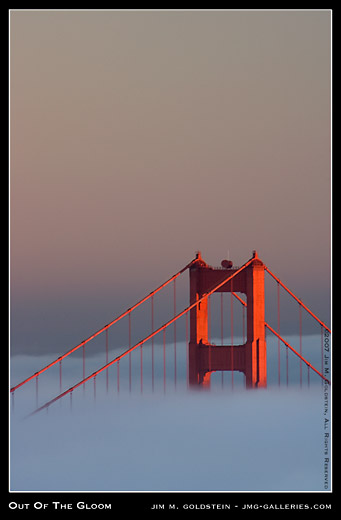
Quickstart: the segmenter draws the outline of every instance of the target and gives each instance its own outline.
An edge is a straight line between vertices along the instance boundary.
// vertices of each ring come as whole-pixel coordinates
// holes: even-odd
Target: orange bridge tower
[[[266,346],[265,335],[264,265],[254,250],[252,260],[243,270],[232,267],[232,262],[226,261],[222,262],[223,269],[210,267],[202,258],[200,252],[196,254],[196,259],[190,267],[190,304],[200,301],[190,312],[190,334],[188,375],[190,384],[209,386],[211,373],[215,371],[238,371],[245,374],[247,387],[265,387],[267,379]],[[246,343],[242,345],[211,345],[208,340],[208,299],[204,297],[214,286],[221,284],[216,292],[238,292],[246,294],[247,314],[247,328]],[[239,270],[240,270],[232,279],[221,285],[224,279],[228,278]]]

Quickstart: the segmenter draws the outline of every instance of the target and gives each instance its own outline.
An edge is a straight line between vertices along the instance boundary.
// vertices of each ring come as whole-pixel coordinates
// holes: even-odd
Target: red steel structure
[[[191,330],[189,349],[189,384],[209,386],[211,374],[216,371],[244,372],[247,387],[265,387],[267,383],[267,359],[265,333],[266,328],[277,336],[279,350],[281,342],[295,354],[302,361],[322,378],[326,380],[322,373],[312,366],[302,355],[302,308],[306,310],[326,331],[331,332],[329,328],[271,272],[259,258],[254,250],[252,260],[243,266],[243,270],[232,269],[232,262],[222,261],[232,276],[226,280],[224,284],[216,287],[215,292],[229,292],[239,300],[247,309],[247,335],[246,342],[241,345],[233,345],[233,308],[231,304],[231,345],[212,345],[210,341],[209,326],[209,301],[207,297],[192,309],[190,318]],[[280,310],[279,301],[279,286],[284,288],[300,305],[299,310],[300,332],[300,349],[299,353],[279,335]],[[208,288],[226,277],[226,271],[211,267],[203,261],[199,251],[196,258],[190,266],[190,303],[201,300],[202,296],[208,292]],[[278,282],[278,333],[265,321],[264,277],[265,270]],[[236,292],[244,293],[247,299],[246,303]],[[278,376],[280,381],[280,355],[278,355]],[[300,379],[302,383],[302,368],[300,363]]]
[[[200,384],[209,385],[211,373],[215,371],[239,371],[245,373],[247,387],[266,387],[267,375],[267,366],[265,332],[264,273],[264,264],[258,257],[255,250],[252,259],[244,265],[242,269],[227,268],[227,270],[215,269],[205,263],[202,259],[200,253],[190,267],[190,300],[191,304],[199,301],[208,292],[210,287],[216,286],[215,292],[230,292],[231,296],[236,292],[247,294],[247,339],[244,345],[233,345],[233,328],[231,325],[231,345],[225,345],[215,346],[210,343],[208,335],[208,310],[206,298],[192,308],[190,317],[189,372],[189,384]],[[233,324],[233,315],[231,311],[231,324]],[[226,280],[226,272],[230,275]]]
[[[129,341],[130,343],[131,331],[131,324],[130,320],[131,312],[137,308],[149,299],[154,297],[154,295],[173,281],[179,276],[188,268],[190,264],[188,264],[156,289],[142,299],[133,306],[124,312],[109,323],[103,327],[86,339],[65,353],[61,356],[18,384],[11,388],[11,392],[13,392],[18,388],[31,380],[36,378],[48,369],[64,359],[74,352],[80,348],[85,346],[89,342],[103,332],[106,331],[116,323],[126,316],[129,315]]]
[[[163,333],[164,364],[164,385],[165,383],[165,332],[170,325],[174,325],[174,377],[176,385],[176,323],[181,317],[186,316],[186,343],[188,343],[187,368],[189,385],[209,387],[211,374],[216,371],[228,371],[232,373],[239,371],[245,375],[246,386],[251,388],[266,387],[267,381],[266,329],[278,337],[278,345],[282,344],[297,356],[300,363],[304,363],[329,385],[330,381],[308,361],[302,356],[301,345],[301,337],[302,333],[301,318],[302,309],[308,312],[321,326],[321,339],[324,330],[331,333],[330,328],[324,323],[277,277],[269,269],[260,259],[254,250],[252,257],[239,268],[234,268],[231,261],[222,260],[222,268],[214,268],[205,263],[199,251],[193,260],[144,298],[86,339],[44,367],[10,389],[13,397],[16,390],[33,380],[36,380],[36,399],[38,403],[38,376],[59,362],[60,393],[55,397],[36,409],[33,413],[46,409],[55,402],[82,386],[92,378],[94,382],[94,393],[96,389],[96,376],[115,364],[117,368],[117,387],[119,391],[119,363],[125,356],[129,356],[129,384],[131,388],[131,353],[140,347],[141,383],[141,392],[143,385],[143,344],[152,339],[152,385],[154,385],[154,372],[153,339],[158,334]],[[279,287],[283,288],[299,304],[300,322],[300,352],[296,351],[280,334],[279,323],[280,316]],[[211,294],[231,292],[231,345],[223,345],[223,299],[221,296],[221,332],[222,340],[219,346],[211,344]],[[174,314],[170,320],[154,330],[154,295],[173,282]],[[108,354],[108,329],[128,315],[129,348],[109,362]],[[131,313],[149,299],[151,303],[151,333],[135,344],[131,346]],[[105,331],[106,362],[104,366],[85,377],[85,345]],[[83,379],[62,392],[62,361],[81,347],[83,348]],[[277,331],[265,321],[264,286],[264,276],[266,272],[277,282],[278,292],[278,318]],[[246,311],[246,341],[240,345],[233,345],[233,297],[238,300]],[[190,293],[190,305],[177,314],[176,305],[176,278],[189,269]],[[236,293],[243,293],[247,296],[245,301]],[[188,315],[189,316],[190,334],[188,339]],[[278,360],[278,371],[280,379],[280,368]]]

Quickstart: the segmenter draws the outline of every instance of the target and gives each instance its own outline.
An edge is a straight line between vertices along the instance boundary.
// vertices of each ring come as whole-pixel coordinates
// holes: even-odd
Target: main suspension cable
[[[32,375],[10,389],[11,392],[13,392],[17,389],[25,384],[31,380],[37,377],[48,369],[64,359],[84,345],[109,328],[123,318],[128,315],[134,310],[174,280],[179,276],[187,269],[192,265],[193,261],[192,261],[152,292],[143,298],[132,307],[128,309],[109,323],[90,336],[58,358],[41,369]]]

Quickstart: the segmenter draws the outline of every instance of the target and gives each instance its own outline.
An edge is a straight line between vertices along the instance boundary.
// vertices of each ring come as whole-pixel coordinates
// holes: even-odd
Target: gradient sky
[[[53,336],[53,341],[65,340],[60,329],[70,332],[62,352],[132,304],[189,262],[199,249],[208,263],[218,266],[227,253],[238,266],[245,262],[256,248],[263,261],[324,321],[329,322],[330,285],[331,87],[331,14],[329,10],[309,11],[36,11],[10,10],[10,223],[12,348],[29,352],[42,347],[42,338]]]

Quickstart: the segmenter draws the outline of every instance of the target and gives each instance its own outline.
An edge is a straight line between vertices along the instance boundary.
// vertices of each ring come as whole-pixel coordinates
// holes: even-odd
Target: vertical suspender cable
[[[188,373],[189,367],[189,354],[188,335],[188,313],[186,313],[186,377],[187,389],[189,385],[189,377]]]
[[[188,346],[189,338],[189,332],[188,328],[189,330],[188,323],[188,317],[189,315],[187,311],[186,316],[186,343]]]
[[[108,329],[106,329],[106,340],[105,338],[106,344],[106,364],[108,364]],[[108,392],[109,383],[108,378],[109,380],[108,368],[106,371],[106,391]]]
[[[176,371],[176,329],[176,321],[174,321],[174,383],[176,388],[177,369]],[[174,317],[176,317],[176,280],[175,278],[173,283],[174,291]]]
[[[38,407],[38,377],[40,376],[36,376],[36,404]]]
[[[85,345],[83,345],[82,349],[82,353],[83,375],[83,379],[85,379]],[[83,396],[85,392],[85,385],[81,385],[83,386]]]
[[[154,391],[154,335],[152,338],[152,391]],[[154,297],[152,294],[151,299],[151,332],[154,332]]]
[[[324,329],[322,325],[321,326],[321,373],[323,374],[324,369],[323,362],[323,341]],[[323,386],[323,379],[321,379],[321,383]]]
[[[143,392],[143,343],[141,343],[140,350],[140,375],[141,391],[141,395]]]
[[[277,284],[277,327],[278,335],[280,335],[280,286],[278,282]],[[278,384],[280,387],[280,341],[278,337]]]
[[[209,368],[209,372],[211,372],[211,366],[212,368],[211,361],[211,348],[212,346],[210,341],[209,343],[208,350],[209,354],[208,361]]]
[[[233,325],[233,280],[231,280],[231,345],[233,346],[233,339],[234,334]]]
[[[131,347],[131,312],[129,312],[128,317],[128,336],[129,350]],[[132,380],[131,373],[131,352],[129,352],[129,390],[131,393],[131,384]]]
[[[208,334],[209,348],[208,346],[209,354],[209,370],[211,373],[211,297],[209,294],[207,302],[208,304]]]
[[[223,294],[225,293],[221,292],[220,295],[220,312],[221,330],[221,343],[222,347],[224,343],[224,321],[223,316],[224,318]],[[221,371],[221,382],[223,388],[223,371]]]
[[[61,393],[62,387],[62,360],[60,360],[59,365],[59,377],[60,391]]]
[[[231,371],[232,379],[232,387],[233,389],[234,379],[234,356],[233,337],[233,280],[231,280],[230,285],[231,285],[230,290],[231,288],[231,365],[232,373]]]
[[[164,387],[164,394],[166,391],[166,331],[167,330],[163,329],[163,369]]]
[[[299,351],[301,357],[302,355],[302,307],[299,303]],[[300,386],[302,386],[302,361],[300,357]]]

